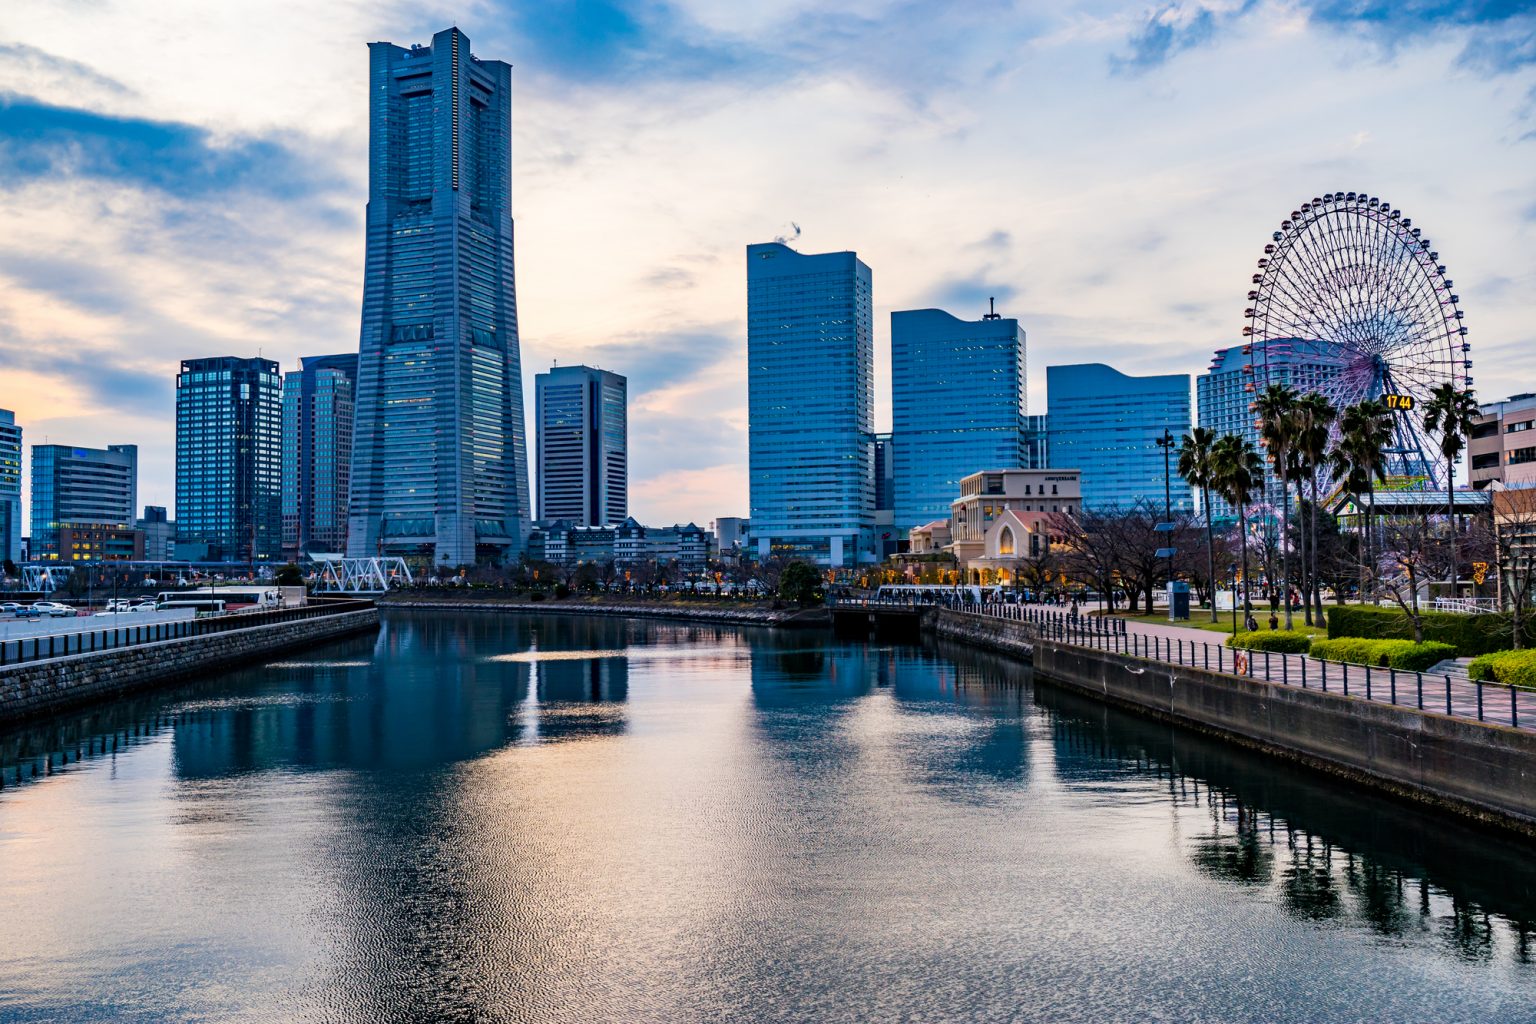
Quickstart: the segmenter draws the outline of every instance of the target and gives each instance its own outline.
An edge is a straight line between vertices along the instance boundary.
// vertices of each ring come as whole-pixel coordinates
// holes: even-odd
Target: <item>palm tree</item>
[[[1285,610],[1285,629],[1292,630],[1293,622],[1289,591],[1291,580],[1288,537],[1289,533],[1289,480],[1295,474],[1290,457],[1299,433],[1296,392],[1286,384],[1271,384],[1259,395],[1252,407],[1260,418],[1260,434],[1274,467],[1274,474],[1281,487],[1282,515],[1280,550],[1282,566],[1282,582],[1281,595]]]
[[[1451,598],[1456,597],[1458,580],[1457,533],[1454,502],[1454,467],[1480,414],[1480,410],[1472,392],[1460,390],[1451,382],[1445,382],[1435,388],[1423,410],[1423,423],[1427,432],[1441,434],[1440,450],[1446,461],[1448,510],[1450,527],[1449,540]]]
[[[1362,495],[1367,495],[1367,509],[1363,521],[1361,548],[1362,565],[1373,568],[1372,551],[1372,527],[1375,483],[1386,481],[1386,456],[1384,450],[1391,440],[1394,427],[1391,411],[1379,400],[1368,399],[1345,408],[1339,416],[1339,439],[1327,456],[1333,469],[1333,481],[1340,482],[1357,503]]]
[[[1210,493],[1213,483],[1212,450],[1217,436],[1209,428],[1195,427],[1192,432],[1184,435],[1179,453],[1178,472],[1192,486],[1198,487],[1201,492],[1202,508],[1206,522],[1209,585],[1211,590],[1210,614],[1213,624],[1218,621],[1214,592],[1215,588],[1214,557],[1214,534]]]
[[[1308,574],[1311,596],[1315,600],[1318,625],[1322,622],[1323,612],[1318,567],[1317,507],[1319,502],[1319,475],[1327,459],[1331,427],[1337,416],[1337,410],[1321,393],[1310,392],[1298,399],[1298,412],[1302,425],[1297,444],[1298,461],[1303,468],[1304,479],[1310,481],[1312,496],[1309,527],[1311,561]],[[1312,622],[1309,602],[1308,623]]]
[[[1247,509],[1255,489],[1260,486],[1263,478],[1263,463],[1253,445],[1244,438],[1229,434],[1216,441],[1211,450],[1211,471],[1212,485],[1239,513],[1244,608],[1246,617],[1251,616],[1252,608],[1249,583],[1247,533]]]

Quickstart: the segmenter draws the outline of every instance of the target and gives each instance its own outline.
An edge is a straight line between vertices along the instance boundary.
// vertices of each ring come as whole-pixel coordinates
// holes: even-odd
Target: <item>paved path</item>
[[[1536,694],[1497,684],[1478,684],[1461,677],[1412,672],[1320,661],[1309,656],[1251,652],[1245,675],[1273,682],[1320,689],[1359,698],[1536,731]],[[1129,651],[1137,656],[1233,672],[1232,652],[1224,647],[1226,636],[1194,627],[1118,620],[1124,626],[1122,634],[1093,632],[1091,625],[1109,617],[1085,616],[1077,621],[1089,627],[1072,633],[1068,642],[1098,649]],[[987,606],[982,613],[1007,617],[1034,612],[1057,626],[1068,621],[1067,611],[1057,606],[1037,605]]]

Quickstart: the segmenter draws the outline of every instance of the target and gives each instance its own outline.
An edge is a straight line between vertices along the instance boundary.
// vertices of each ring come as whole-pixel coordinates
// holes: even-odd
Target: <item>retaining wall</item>
[[[538,615],[564,615],[685,620],[735,625],[751,625],[781,627],[824,627],[830,624],[830,617],[826,609],[795,610],[791,609],[776,610],[750,607],[724,607],[647,604],[577,603],[479,600],[421,599],[414,600],[409,597],[391,597],[380,603],[386,608],[395,607],[417,610],[486,611]]]
[[[1536,835],[1536,733],[1349,697],[1032,638],[1028,624],[939,611],[929,621],[929,628],[939,636],[997,650],[1031,654],[1036,673],[1053,683],[1275,753],[1339,775],[1490,823]]]
[[[7,724],[178,679],[260,661],[265,658],[324,641],[377,628],[379,620],[376,607],[300,619],[31,662],[0,669],[0,723]]]

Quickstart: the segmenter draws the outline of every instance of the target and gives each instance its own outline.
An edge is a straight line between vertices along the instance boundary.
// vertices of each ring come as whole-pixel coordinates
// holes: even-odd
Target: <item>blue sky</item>
[[[889,310],[934,305],[974,318],[992,295],[1028,332],[1031,409],[1043,412],[1045,365],[1102,359],[1128,372],[1203,371],[1213,350],[1238,338],[1251,268],[1270,231],[1304,199],[1339,188],[1386,196],[1432,235],[1464,301],[1483,398],[1536,387],[1536,19],[1529,4],[1425,2],[929,3],[900,0],[746,5],[725,0],[369,3],[11,0],[0,23],[0,407],[16,408],[32,442],[141,444],[143,501],[172,504],[173,374],[181,357],[259,352],[292,367],[300,355],[355,349],[360,298],[366,139],[366,41],[416,42],[457,21],[480,54],[514,64],[514,181],[521,329],[527,378],[553,361],[594,361],[632,377],[633,511],[649,523],[746,513],[744,245],[802,229],[802,250],[855,249],[874,270],[879,424],[885,424]]]

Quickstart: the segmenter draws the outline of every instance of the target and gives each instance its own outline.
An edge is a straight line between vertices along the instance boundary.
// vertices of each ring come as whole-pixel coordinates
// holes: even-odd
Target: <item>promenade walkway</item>
[[[944,602],[940,605],[961,613],[1022,622],[1043,639],[1288,685],[1334,693],[1341,696],[1406,707],[1536,732],[1536,694],[1503,684],[1474,682],[1450,673],[1429,673],[1324,661],[1306,655],[1235,651],[1225,646],[1225,637],[1211,631],[1177,625],[1133,622],[1113,616],[1069,613],[1058,606],[1000,603],[983,605]],[[883,602],[864,600],[866,606]]]

